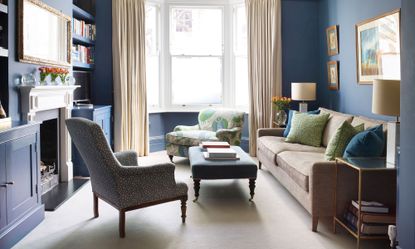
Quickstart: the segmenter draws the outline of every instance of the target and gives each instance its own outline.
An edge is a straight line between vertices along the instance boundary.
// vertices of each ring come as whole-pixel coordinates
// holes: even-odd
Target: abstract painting
[[[356,25],[357,71],[357,79],[360,84],[372,84],[374,79],[393,79],[400,80],[400,10],[395,10],[378,17],[370,19]]]

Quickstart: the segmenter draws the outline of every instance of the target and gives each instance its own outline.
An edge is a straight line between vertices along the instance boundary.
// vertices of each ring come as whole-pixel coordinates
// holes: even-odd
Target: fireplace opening
[[[41,181],[41,191],[42,195],[50,190],[54,187],[59,184],[59,127],[59,123],[57,118],[44,121],[40,126],[40,142],[41,152],[40,159]]]

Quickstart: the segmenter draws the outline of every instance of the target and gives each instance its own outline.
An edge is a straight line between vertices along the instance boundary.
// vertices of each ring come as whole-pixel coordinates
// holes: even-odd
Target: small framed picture
[[[328,88],[331,90],[339,90],[339,72],[338,61],[330,61],[327,63],[328,77]]]
[[[335,25],[328,27],[326,30],[327,41],[328,55],[331,56],[339,54],[339,50],[338,33],[338,26],[336,25]]]

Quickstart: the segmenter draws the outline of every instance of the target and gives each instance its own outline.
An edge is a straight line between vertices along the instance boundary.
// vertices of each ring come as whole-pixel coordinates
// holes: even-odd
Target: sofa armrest
[[[173,131],[175,132],[178,131],[187,131],[196,130],[200,130],[198,123],[197,125],[190,126],[184,125],[179,125],[175,127]]]
[[[275,136],[282,137],[285,129],[283,128],[262,128],[257,130],[257,136],[258,138],[264,136]]]
[[[326,216],[333,216],[334,214],[335,181],[336,166],[334,161],[323,161],[314,164],[311,170],[310,175],[310,191],[312,204],[311,211],[312,215],[321,217]]]

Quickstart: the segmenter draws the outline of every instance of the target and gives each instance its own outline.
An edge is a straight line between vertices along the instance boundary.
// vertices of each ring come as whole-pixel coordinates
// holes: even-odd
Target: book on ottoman
[[[201,143],[201,147],[205,149],[210,148],[230,148],[230,144],[228,142],[218,141],[205,141]]]
[[[203,154],[205,158],[205,159],[214,160],[235,160],[239,159],[239,158],[235,150],[231,148],[207,148],[207,152],[204,152]]]

